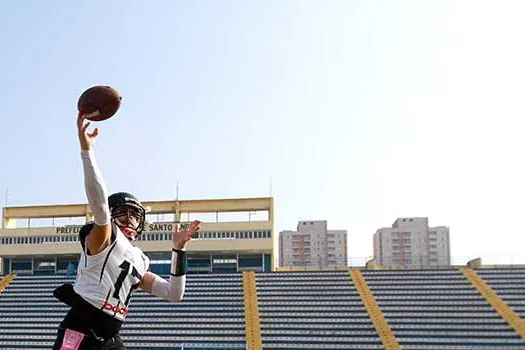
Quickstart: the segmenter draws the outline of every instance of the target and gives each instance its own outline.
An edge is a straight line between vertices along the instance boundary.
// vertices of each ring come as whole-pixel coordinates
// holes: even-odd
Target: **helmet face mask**
[[[136,208],[129,206],[123,205],[118,207],[113,211],[112,216],[116,224],[123,227],[128,227],[134,230],[138,229],[142,220],[142,218],[140,214]]]
[[[145,216],[145,209],[138,199],[129,193],[120,192],[111,195],[108,199],[112,220],[120,228],[127,228],[134,231],[137,236],[141,234],[144,228]],[[133,240],[135,236],[131,236],[127,233],[123,232],[129,240]]]

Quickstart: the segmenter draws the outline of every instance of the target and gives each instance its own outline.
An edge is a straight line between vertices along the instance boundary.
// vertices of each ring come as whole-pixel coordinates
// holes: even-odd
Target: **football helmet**
[[[109,207],[111,213],[112,221],[120,227],[126,227],[135,231],[136,235],[140,235],[144,228],[145,218],[146,212],[145,208],[139,200],[132,194],[125,192],[119,192],[113,194],[108,197]],[[132,236],[127,238],[132,239]]]

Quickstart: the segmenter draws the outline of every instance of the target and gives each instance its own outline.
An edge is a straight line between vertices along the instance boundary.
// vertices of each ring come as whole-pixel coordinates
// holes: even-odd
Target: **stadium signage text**
[[[82,225],[70,225],[72,226],[68,226],[58,227],[56,229],[56,233],[61,234],[66,234],[79,233],[80,229],[81,229]]]
[[[151,224],[146,224],[144,230],[144,231],[149,232],[170,232],[174,231],[174,223],[155,223]],[[83,225],[70,225],[66,226],[56,227],[56,234],[78,234]]]
[[[157,224],[152,224],[146,225],[145,229],[143,230],[148,231],[173,231],[174,229],[174,224],[170,223],[155,223]]]

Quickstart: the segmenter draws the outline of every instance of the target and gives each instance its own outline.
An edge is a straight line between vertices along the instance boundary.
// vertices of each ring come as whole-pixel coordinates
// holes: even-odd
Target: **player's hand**
[[[201,224],[200,220],[195,220],[188,226],[184,229],[181,229],[179,224],[175,225],[175,231],[172,236],[172,240],[175,249],[180,249],[180,250],[184,249],[188,241],[192,239],[195,234],[199,232]]]
[[[77,119],[77,126],[79,139],[82,150],[90,150],[93,146],[94,141],[98,134],[98,128],[95,128],[91,134],[86,131],[90,124],[90,122],[85,123],[86,115],[82,115],[79,111]]]

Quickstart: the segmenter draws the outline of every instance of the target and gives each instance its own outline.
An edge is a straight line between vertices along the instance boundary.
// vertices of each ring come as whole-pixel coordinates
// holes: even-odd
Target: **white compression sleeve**
[[[153,283],[151,293],[163,299],[176,302],[182,300],[185,290],[186,279],[185,258],[185,252],[180,250],[173,249],[171,271],[169,281],[159,276],[156,277]]]
[[[81,150],[81,156],[83,165],[85,189],[86,194],[89,204],[94,216],[95,224],[100,225],[98,226],[109,224],[111,219],[110,215],[107,192],[105,183],[96,162],[93,150]]]

